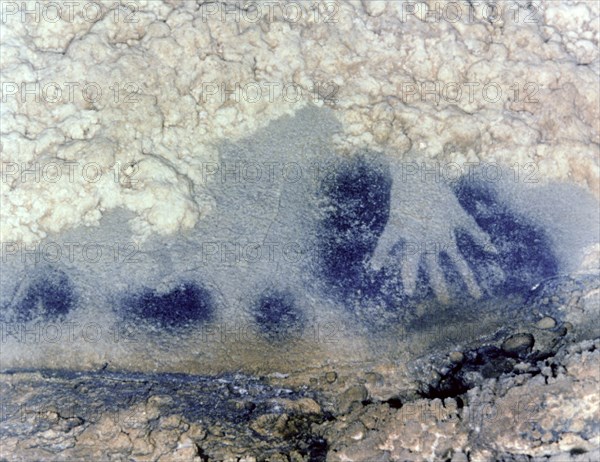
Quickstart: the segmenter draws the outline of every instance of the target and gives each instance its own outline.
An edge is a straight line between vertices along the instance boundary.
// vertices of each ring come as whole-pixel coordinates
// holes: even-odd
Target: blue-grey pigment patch
[[[268,339],[272,341],[284,341],[290,338],[291,336],[300,334],[306,321],[304,314],[300,311],[292,294],[288,291],[277,289],[265,289],[260,295],[254,303],[252,309],[256,321],[262,334]]]
[[[349,159],[322,182],[320,192],[326,199],[323,203],[324,212],[317,230],[320,250],[316,275],[325,281],[323,297],[337,297],[338,303],[351,312],[359,322],[380,330],[392,321],[411,322],[413,312],[424,309],[433,312],[449,310],[459,316],[466,306],[478,302],[481,308],[510,304],[518,308],[535,284],[556,276],[567,268],[556,255],[555,250],[561,240],[550,238],[545,222],[532,210],[522,211],[516,210],[519,198],[495,190],[513,186],[522,197],[532,190],[520,186],[482,180],[477,174],[463,177],[452,183],[411,178],[398,173],[398,166],[383,156],[358,155]],[[536,199],[551,200],[551,191],[547,188],[548,197]]]
[[[387,222],[389,213],[391,179],[386,169],[375,169],[364,155],[338,164],[332,175],[324,179],[321,193],[326,199],[323,204],[325,212],[318,231],[321,243],[320,252],[322,276],[331,287],[345,297],[361,294],[372,296],[380,292],[382,281],[375,272],[365,271],[365,267]]]
[[[226,371],[230,360],[239,368],[252,357],[251,369],[258,370],[268,357],[268,368],[303,367],[311,353],[311,365],[330,354],[333,361],[383,358],[382,349],[367,350],[374,338],[393,355],[404,345],[396,332],[421,333],[449,325],[480,325],[476,335],[496,332],[498,324],[514,325],[530,316],[528,303],[539,304],[535,292],[578,268],[584,247],[598,242],[597,200],[584,190],[568,184],[522,185],[508,179],[490,183],[474,175],[450,183],[403,173],[401,160],[392,154],[361,151],[348,156],[334,152],[331,138],[342,130],[331,111],[311,107],[275,121],[249,137],[217,145],[219,173],[213,164],[197,189],[210,196],[215,206],[191,229],[172,236],[154,235],[139,245],[127,223],[133,215],[119,210],[105,214],[99,227],[83,227],[47,238],[53,242],[101,243],[104,259],[92,263],[78,252],[63,271],[46,265],[31,273],[18,259],[3,267],[1,276],[3,319],[17,312],[20,320],[41,316],[50,319],[68,315],[81,324],[92,321],[105,332],[128,320],[135,326],[151,326],[135,344],[116,343],[113,336],[103,338],[104,344],[84,343],[73,353],[72,366],[78,354],[94,363],[105,357],[129,369],[141,362],[167,371],[204,370],[216,364]],[[257,327],[261,337],[255,343],[236,336],[239,328]],[[25,364],[17,340],[5,349],[13,364]],[[47,344],[37,350],[40,363],[52,360]],[[278,347],[290,341],[277,357],[267,356],[269,342]],[[244,165],[261,166],[263,175],[245,175]],[[559,325],[563,311],[547,308]],[[324,325],[333,336],[323,341]],[[152,345],[156,354],[148,358],[147,345]],[[308,342],[293,342],[299,335]],[[298,251],[284,253],[286,246]]]
[[[508,204],[501,203],[493,189],[493,184],[467,178],[462,180],[454,187],[457,197],[463,209],[473,217],[481,229],[489,235],[493,244],[498,250],[497,257],[491,260],[499,266],[506,276],[503,283],[494,285],[494,291],[501,295],[527,292],[533,284],[558,275],[559,268],[552,245],[545,231],[526,217],[512,211]],[[461,252],[468,255],[475,268],[475,273],[479,279],[487,280],[491,278],[485,271],[489,260],[473,242],[459,248]]]
[[[26,322],[35,319],[43,319],[49,321],[64,319],[75,306],[77,299],[74,287],[70,279],[64,271],[58,268],[46,265],[32,271],[27,278],[22,279],[16,288],[10,308],[2,311],[10,313],[11,320],[17,322]]]
[[[121,313],[126,318],[133,316],[142,321],[146,321],[160,328],[167,329],[184,327],[194,323],[205,323],[212,319],[214,312],[214,301],[208,290],[194,282],[184,281],[164,292],[157,291],[156,289],[146,288],[141,291],[125,297],[121,303]]]

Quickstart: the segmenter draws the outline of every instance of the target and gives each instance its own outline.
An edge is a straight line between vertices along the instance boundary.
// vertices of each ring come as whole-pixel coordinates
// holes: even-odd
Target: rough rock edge
[[[184,376],[115,375],[37,372],[2,375],[3,416],[1,428],[0,460],[89,460],[224,461],[382,461],[411,460],[477,461],[492,460],[517,461],[575,461],[596,460],[600,450],[598,431],[600,404],[597,386],[600,381],[600,339],[574,343],[564,342],[554,354],[541,360],[517,362],[511,371],[494,378],[481,379],[467,391],[450,398],[417,398],[404,402],[400,399],[373,400],[363,385],[354,385],[327,395],[304,388],[293,390],[268,385],[266,381],[248,377],[192,378]],[[52,396],[53,406],[43,405],[45,396]],[[335,381],[336,377],[329,373],[328,380]]]

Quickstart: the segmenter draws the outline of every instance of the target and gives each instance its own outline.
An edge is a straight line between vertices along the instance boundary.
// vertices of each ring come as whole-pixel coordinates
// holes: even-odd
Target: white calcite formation
[[[438,2],[328,1],[287,6],[282,2],[233,2],[122,1],[116,9],[114,0],[95,2],[3,2],[1,62],[2,98],[2,215],[2,242],[32,243],[78,225],[96,225],[104,213],[119,206],[133,212],[131,226],[138,240],[154,233],[169,234],[192,227],[216,206],[205,188],[206,164],[218,160],[217,142],[245,137],[284,114],[292,114],[307,104],[331,106],[342,125],[343,132],[334,138],[338,152],[348,153],[364,147],[402,158],[430,162],[497,162],[507,166],[535,164],[540,182],[569,179],[585,186],[598,196],[599,91],[598,82],[598,2],[586,1],[507,2],[494,9],[485,2]]]

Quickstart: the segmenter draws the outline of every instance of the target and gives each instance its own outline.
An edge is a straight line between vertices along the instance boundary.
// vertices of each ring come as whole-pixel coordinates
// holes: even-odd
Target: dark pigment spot
[[[253,306],[253,311],[255,318],[260,330],[268,339],[277,341],[286,339],[291,335],[301,333],[304,322],[304,317],[302,313],[298,308],[292,295],[288,292],[270,289],[263,292]]]
[[[174,328],[182,327],[194,322],[205,322],[211,320],[214,310],[214,305],[212,297],[206,289],[193,282],[185,282],[168,292],[160,293],[151,289],[145,289],[140,293],[125,298],[123,308],[126,313],[130,312],[135,316],[160,327]]]
[[[17,320],[21,322],[30,321],[38,315],[40,315],[49,320],[55,320],[66,316],[76,303],[74,288],[68,276],[61,270],[54,268],[48,268],[41,272],[36,274],[27,288],[24,297],[17,302]]]
[[[325,215],[319,228],[321,270],[323,279],[340,294],[346,296],[360,293],[367,296],[373,296],[379,292],[384,279],[373,273],[365,270],[367,263],[388,220],[390,207],[390,195],[392,180],[388,169],[380,165],[374,166],[365,157],[359,157],[339,164],[337,169],[323,182],[321,192],[325,200]]]

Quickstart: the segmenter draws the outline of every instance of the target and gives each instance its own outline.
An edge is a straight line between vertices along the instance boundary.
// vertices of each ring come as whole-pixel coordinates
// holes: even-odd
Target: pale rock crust
[[[598,147],[600,143],[598,68],[599,3],[592,1],[536,2],[540,9],[528,23],[526,6],[501,10],[501,17],[490,23],[480,7],[470,13],[461,1],[463,21],[432,20],[426,8],[447,7],[438,1],[419,3],[415,15],[407,15],[404,2],[340,1],[332,22],[326,23],[327,11],[305,11],[297,22],[283,20],[281,8],[273,7],[274,21],[269,20],[266,6],[261,20],[220,21],[218,14],[205,20],[196,2],[140,0],[136,23],[124,23],[127,11],[122,8],[116,21],[113,0],[106,0],[103,18],[87,22],[76,7],[72,21],[21,21],[19,14],[5,18],[1,56],[2,82],[58,83],[64,93],[59,103],[7,96],[2,108],[2,162],[28,166],[59,160],[99,164],[103,177],[92,183],[77,170],[73,182],[64,175],[58,182],[36,181],[30,175],[23,183],[11,174],[0,183],[2,240],[29,243],[77,225],[95,225],[105,212],[121,206],[135,213],[131,228],[139,240],[153,233],[167,234],[191,227],[214,209],[210,196],[203,194],[202,163],[217,161],[217,142],[247,136],[280,116],[291,114],[310,102],[333,107],[344,129],[334,140],[340,154],[366,148],[387,152],[400,158],[432,162],[461,162],[538,163],[540,180],[572,180],[599,194]],[[207,81],[226,85],[277,82],[273,103],[265,86],[259,100],[223,101],[219,96],[208,98],[201,90]],[[464,91],[456,102],[446,94],[406,96],[407,84],[436,81],[442,86],[457,81]],[[135,183],[114,180],[115,162],[123,168],[133,162],[139,167]],[[304,88],[302,100],[284,102],[280,87],[293,83]],[[480,90],[491,81],[504,92],[498,102],[485,101]],[[81,97],[81,87],[92,81],[103,90],[96,103]],[[314,82],[331,84],[320,89],[321,98],[314,98]],[[139,88],[135,102],[125,102],[128,90]],[[66,82],[78,82],[71,101]],[[465,82],[477,82],[471,99]],[[333,89],[336,84],[335,102],[324,98]],[[118,99],[110,86],[119,85]]]

